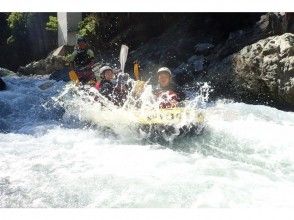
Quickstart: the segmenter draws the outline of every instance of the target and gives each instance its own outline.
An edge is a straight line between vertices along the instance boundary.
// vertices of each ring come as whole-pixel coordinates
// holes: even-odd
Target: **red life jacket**
[[[101,89],[101,84],[98,80],[95,85],[95,88],[99,91],[100,87]]]
[[[92,70],[88,70],[80,71],[78,70],[77,72],[79,79],[82,83],[88,83],[90,81],[95,81],[96,79],[94,72]]]
[[[159,105],[160,108],[173,108],[177,106],[180,100],[177,94],[173,91],[169,90],[170,91],[159,91],[154,95],[156,96],[158,101],[160,102]]]

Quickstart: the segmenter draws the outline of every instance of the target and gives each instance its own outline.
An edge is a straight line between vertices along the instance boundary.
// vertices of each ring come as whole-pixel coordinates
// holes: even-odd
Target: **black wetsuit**
[[[119,84],[115,84],[111,81],[103,79],[100,83],[100,85],[99,92],[109,100],[113,102],[115,105],[122,106],[125,101],[127,97],[128,91],[126,86]]]

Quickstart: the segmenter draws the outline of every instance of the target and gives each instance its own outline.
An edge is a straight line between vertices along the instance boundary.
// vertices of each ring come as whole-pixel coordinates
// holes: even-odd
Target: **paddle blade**
[[[142,96],[140,95],[143,93],[145,86],[145,81],[138,81],[140,80],[136,81],[135,80],[134,85],[132,95],[136,97]]]
[[[79,82],[78,76],[76,72],[73,70],[72,69],[69,73],[69,77],[71,81],[75,82]]]
[[[135,80],[139,80],[139,64],[138,63],[134,63],[134,76]]]
[[[122,45],[121,47],[119,61],[121,65],[121,69],[124,74],[124,72],[125,64],[127,59],[128,51],[129,48],[125,45]]]

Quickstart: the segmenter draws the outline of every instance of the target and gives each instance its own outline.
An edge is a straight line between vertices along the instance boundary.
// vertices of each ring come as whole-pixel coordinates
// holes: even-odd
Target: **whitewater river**
[[[8,85],[8,90],[0,92],[0,207],[155,207],[294,207],[294,113],[281,111],[270,107],[220,101],[210,104],[204,110],[206,127],[202,134],[167,145],[144,143],[134,133],[126,132],[126,128],[121,129],[122,134],[114,134],[110,131],[106,131],[83,120],[81,115],[71,115],[68,109],[64,109],[57,105],[55,97],[59,96],[64,90],[65,83],[50,81],[46,78],[32,78],[11,76],[4,78]],[[50,87],[43,90],[38,87],[46,81]],[[66,100],[72,102],[76,100]]]

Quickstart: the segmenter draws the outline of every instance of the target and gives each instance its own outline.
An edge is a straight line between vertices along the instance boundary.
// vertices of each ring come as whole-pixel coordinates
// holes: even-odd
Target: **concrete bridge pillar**
[[[80,12],[70,12],[72,13],[64,12],[59,12],[57,13],[58,25],[58,44],[59,46],[66,45],[71,46],[75,45],[78,32],[78,25],[79,23],[82,19],[82,13]]]

